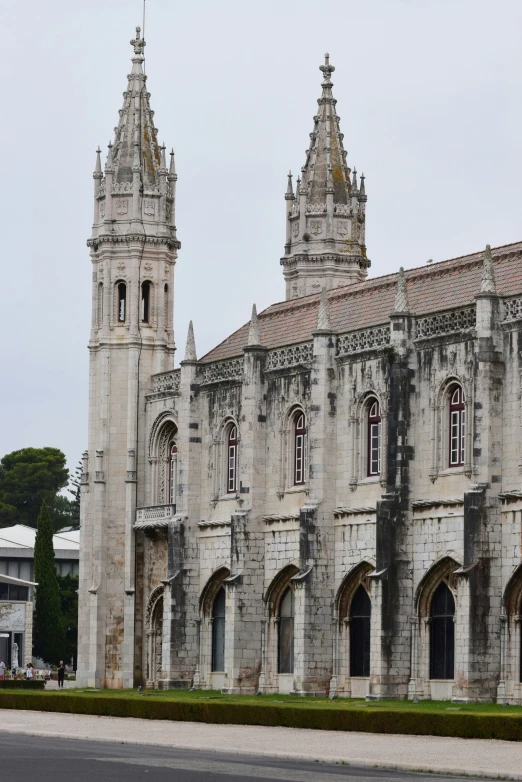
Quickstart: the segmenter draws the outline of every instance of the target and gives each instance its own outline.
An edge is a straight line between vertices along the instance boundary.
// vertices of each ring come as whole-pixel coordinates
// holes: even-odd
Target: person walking
[[[25,673],[25,676],[27,680],[33,680],[34,678],[34,670],[32,664],[33,663],[28,663],[27,666]]]
[[[64,684],[65,670],[64,662],[60,661],[58,669],[58,686],[59,688],[63,688]]]
[[[0,658],[0,680],[3,680],[5,677],[5,671],[6,667],[4,662],[2,658]]]

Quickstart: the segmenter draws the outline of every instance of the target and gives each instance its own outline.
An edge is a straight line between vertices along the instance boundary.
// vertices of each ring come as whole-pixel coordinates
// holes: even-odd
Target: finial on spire
[[[101,155],[101,150],[99,146],[98,147],[96,151],[96,160],[94,174],[93,173],[94,178],[102,178]]]
[[[316,327],[318,331],[331,331],[331,325],[329,313],[329,308],[328,301],[327,292],[324,286],[321,292],[321,296],[319,305],[317,323],[317,327]]]
[[[260,335],[259,322],[255,302],[252,308],[252,312],[249,329],[248,338],[248,346],[257,346],[261,344],[261,339]]]
[[[329,53],[325,53],[325,61],[324,65],[319,66],[319,68],[322,72],[324,77],[323,82],[323,86],[327,86],[331,87],[332,83],[330,78],[332,73],[335,71],[335,67],[332,65],[330,65],[329,57]]]
[[[409,311],[405,273],[403,267],[400,267],[397,282],[394,310],[395,313],[408,313]]]
[[[165,170],[166,168],[166,157],[165,153],[166,147],[164,143],[163,143],[160,148],[160,168]]]
[[[193,326],[192,319],[189,323],[186,345],[184,361],[197,361],[196,347],[195,342]]]
[[[489,293],[496,294],[496,288],[493,263],[491,253],[491,249],[489,244],[487,243],[484,254],[484,260],[482,276],[481,280],[480,293]]]
[[[365,176],[363,172],[360,179],[360,189],[359,187],[360,194],[361,196],[365,195]]]
[[[145,40],[141,36],[141,29],[138,25],[136,28],[136,38],[131,40],[130,43],[134,48],[134,52],[136,56],[143,56],[143,50],[146,44]]]
[[[353,187],[356,191],[358,189],[357,178],[357,171],[355,167],[354,167],[353,171],[352,182],[352,189]]]
[[[288,200],[293,200],[294,198],[293,188],[292,181],[292,174],[290,170],[288,174],[288,179],[287,190],[285,195],[285,199]]]

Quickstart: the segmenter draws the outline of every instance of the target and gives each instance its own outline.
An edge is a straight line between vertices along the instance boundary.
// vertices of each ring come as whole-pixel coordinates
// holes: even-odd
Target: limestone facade
[[[287,230],[283,267],[288,300],[267,309],[198,361],[192,323],[181,368],[173,369],[172,309],[177,241],[174,225],[174,166],[167,168],[157,143],[141,66],[144,43],[138,32],[128,92],[104,173],[98,161],[95,172],[95,220],[90,246],[94,272],[89,448],[85,455],[82,494],[79,679],[82,685],[219,688],[231,692],[294,692],[353,697],[448,698],[522,703],[521,636],[522,594],[522,242],[370,281],[364,239],[366,189],[346,162],[331,83],[332,67],[326,57],[319,109],[297,194],[290,181],[285,199]]]

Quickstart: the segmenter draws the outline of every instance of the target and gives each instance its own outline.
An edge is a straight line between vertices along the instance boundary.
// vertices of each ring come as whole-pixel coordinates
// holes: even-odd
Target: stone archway
[[[163,610],[164,606],[163,591],[163,586],[154,590],[149,601],[148,619],[147,624],[147,675],[146,686],[149,688],[159,688],[159,681],[162,677],[163,667],[162,647],[163,635]]]

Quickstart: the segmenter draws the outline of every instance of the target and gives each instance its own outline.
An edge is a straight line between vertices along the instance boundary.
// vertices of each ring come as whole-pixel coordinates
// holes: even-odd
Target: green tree
[[[61,450],[49,447],[43,448],[25,448],[6,455],[0,460],[0,528],[18,523],[36,527],[39,510],[43,501],[52,508],[58,492],[67,485],[69,477],[65,456]]]
[[[43,500],[38,520],[34,552],[34,576],[36,584],[33,635],[33,653],[48,663],[58,663],[60,659],[64,659],[66,648],[65,635],[61,612],[61,601],[53,545],[53,532],[51,519],[45,502]]]
[[[64,576],[58,575],[58,581],[60,593],[62,619],[65,631],[66,650],[62,659],[66,662],[73,661],[73,666],[76,671],[78,632],[78,597],[79,577],[68,574]]]

